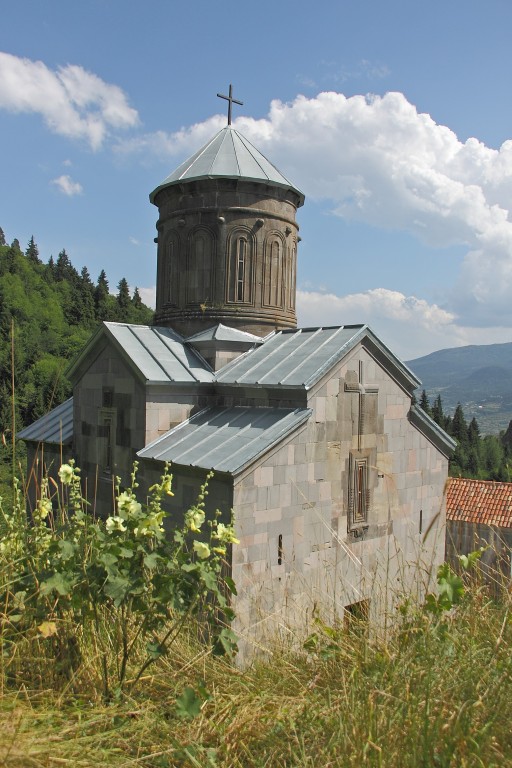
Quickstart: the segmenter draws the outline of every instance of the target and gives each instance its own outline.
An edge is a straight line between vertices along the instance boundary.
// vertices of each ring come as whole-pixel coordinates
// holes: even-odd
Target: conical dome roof
[[[300,196],[299,207],[304,203],[304,195],[266,158],[244,137],[237,131],[228,125],[217,133],[209,142],[182,164],[163,181],[150,195],[150,201],[154,204],[157,193],[171,185],[207,178],[241,178],[251,181],[261,182],[293,190]]]

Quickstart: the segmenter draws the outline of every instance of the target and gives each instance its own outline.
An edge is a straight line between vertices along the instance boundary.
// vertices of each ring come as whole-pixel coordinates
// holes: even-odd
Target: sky
[[[83,2],[27,0],[17,4],[0,0],[0,224],[9,243],[16,237],[24,249],[33,234],[44,262],[65,248],[76,268],[86,266],[94,280],[104,268],[113,291],[123,276],[150,304],[155,298],[157,209],[149,203],[149,192],[226,124],[226,102],[216,98],[233,84],[234,96],[245,104],[233,107],[233,124],[306,195],[305,206],[298,211],[301,240],[298,255],[298,323],[303,326],[367,323],[401,359],[410,360],[449,346],[512,342],[512,45],[512,3],[508,0],[434,0],[427,3],[402,0],[261,0],[257,3],[240,0],[150,0],[87,0]]]

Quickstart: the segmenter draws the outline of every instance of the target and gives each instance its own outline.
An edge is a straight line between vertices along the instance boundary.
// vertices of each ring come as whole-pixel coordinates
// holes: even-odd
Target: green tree
[[[0,246],[4,246],[6,245],[6,241],[3,229],[0,226]]]
[[[32,235],[30,239],[25,252],[25,256],[30,260],[35,263],[40,264],[41,262],[39,258],[39,250],[36,244]]]
[[[419,405],[430,417],[432,413],[428,397],[425,389],[423,389],[420,399]]]
[[[118,293],[116,297],[118,312],[118,320],[126,322],[129,320],[129,312],[131,305],[131,298],[127,281],[124,277],[119,281],[118,288]]]

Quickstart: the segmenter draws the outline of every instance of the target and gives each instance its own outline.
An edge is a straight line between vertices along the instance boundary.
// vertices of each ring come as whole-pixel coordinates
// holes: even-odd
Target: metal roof
[[[18,438],[30,441],[52,443],[65,445],[71,443],[73,434],[73,398],[70,398],[21,431],[17,434]]]
[[[231,327],[220,323],[203,331],[198,332],[186,338],[185,342],[194,344],[198,342],[220,341],[237,342],[262,344],[263,340],[262,338],[253,334]]]
[[[278,386],[311,388],[320,378],[356,346],[361,341],[371,348],[372,352],[403,385],[412,392],[418,385],[418,380],[414,375],[375,335],[367,325],[343,326],[295,329],[281,331],[266,338],[261,346],[251,350],[224,367],[217,372],[216,380],[220,383],[260,386]]]
[[[214,374],[209,366],[197,353],[194,349],[184,344],[183,338],[170,328],[144,326],[122,323],[104,322],[98,332],[90,341],[68,372],[69,377],[79,370],[83,361],[101,336],[105,334],[115,342],[120,350],[138,370],[145,382],[163,384],[173,382],[183,383],[210,382],[214,380]]]
[[[348,346],[361,336],[361,332],[366,326],[332,327],[328,328],[311,328],[281,331],[267,338],[264,344],[240,357],[217,373],[217,381],[222,383],[276,386],[308,386],[321,376],[324,371],[334,363],[336,358],[341,358]]]
[[[304,195],[266,158],[244,137],[231,126],[226,126],[215,135],[209,142],[171,173],[150,195],[150,202],[155,203],[155,197],[159,191],[171,185],[196,180],[208,178],[240,178],[269,184],[294,190],[300,197],[299,207],[304,203]]]
[[[138,452],[139,457],[152,459],[227,473],[236,474],[247,466],[307,420],[312,412],[310,408],[290,409],[263,407],[211,407],[205,409],[171,430]]]
[[[422,408],[416,405],[412,405],[408,415],[409,421],[433,443],[445,456],[449,457],[458,443],[442,429]]]

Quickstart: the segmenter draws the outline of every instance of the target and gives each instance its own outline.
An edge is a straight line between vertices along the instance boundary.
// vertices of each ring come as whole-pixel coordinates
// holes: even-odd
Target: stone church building
[[[99,511],[111,508],[113,475],[127,481],[134,459],[140,462],[141,488],[150,486],[161,473],[165,462],[172,463],[175,497],[168,503],[177,520],[194,500],[208,470],[215,471],[209,487],[208,505],[233,515],[239,544],[233,545],[231,568],[238,591],[234,604],[237,633],[248,641],[261,641],[267,632],[305,630],[315,611],[330,621],[349,612],[381,618],[405,590],[421,595],[444,554],[445,501],[444,491],[453,441],[411,400],[420,382],[365,324],[297,329],[295,305],[298,234],[296,212],[304,203],[304,195],[228,122],[227,126],[162,182],[149,197],[158,210],[156,315],[153,327],[104,322],[70,368],[73,397],[19,434],[29,445],[29,467],[44,445],[44,463],[58,467],[62,455],[74,455],[86,483],[86,493]]]

